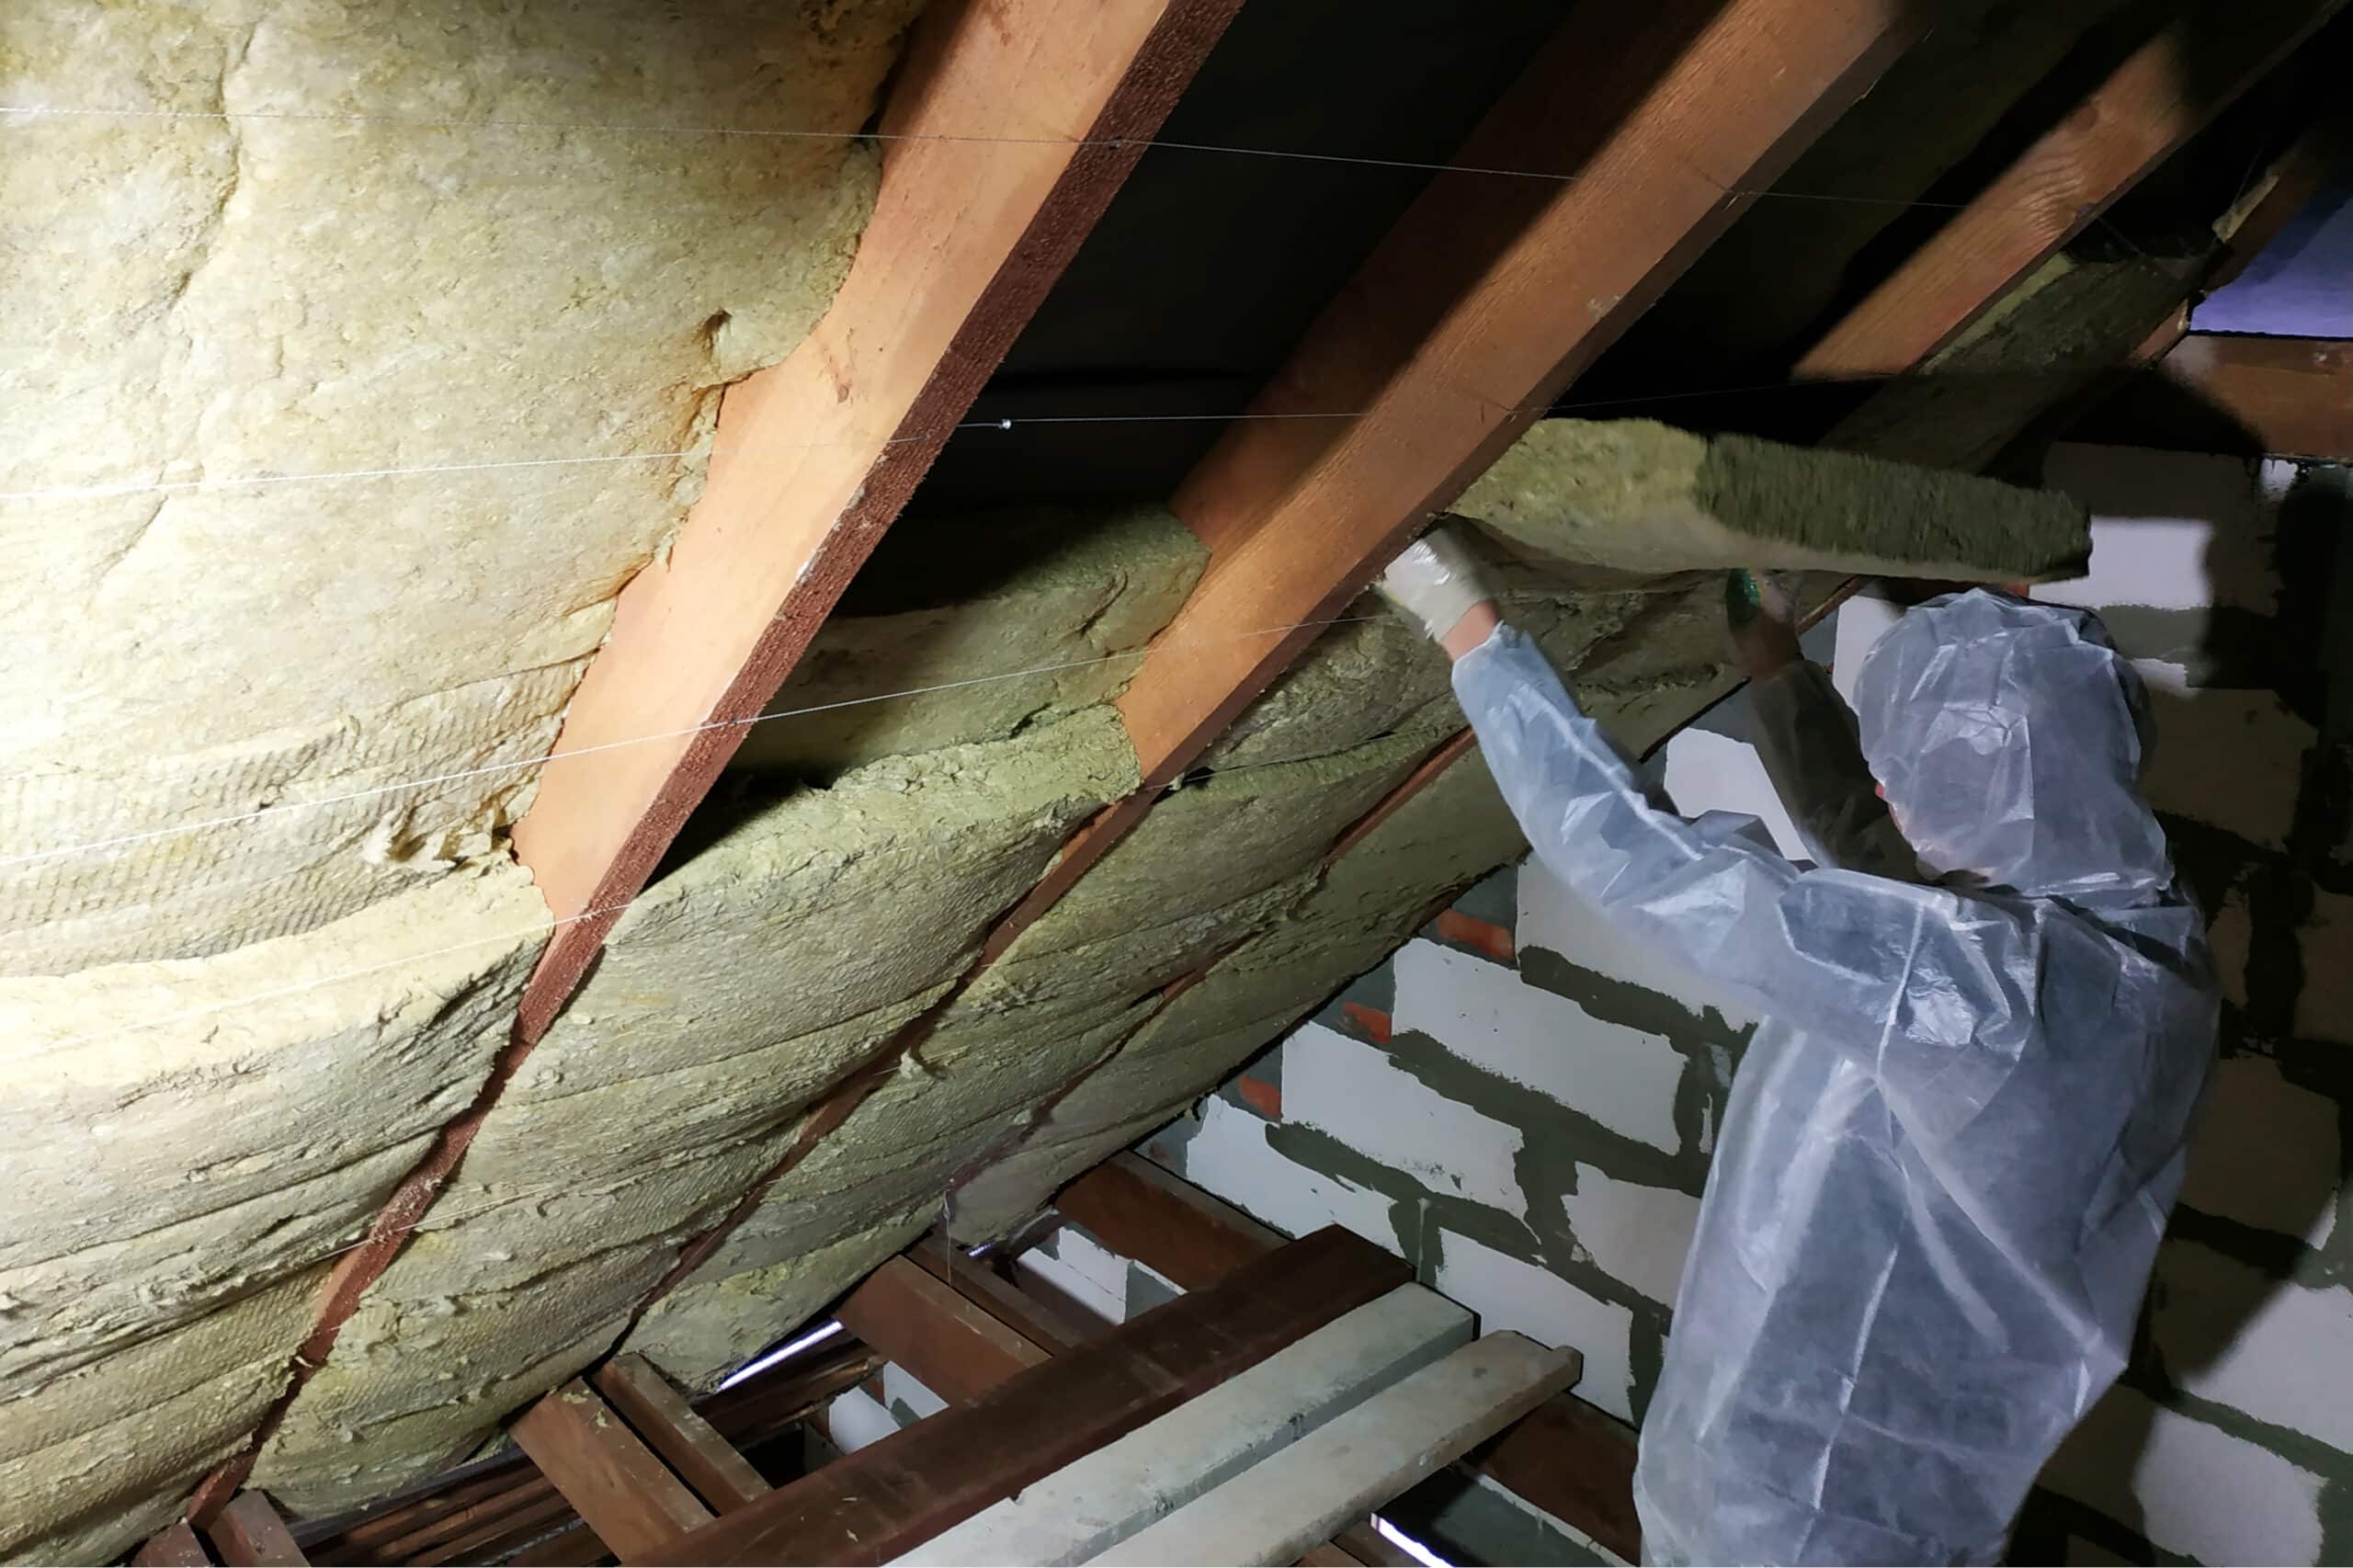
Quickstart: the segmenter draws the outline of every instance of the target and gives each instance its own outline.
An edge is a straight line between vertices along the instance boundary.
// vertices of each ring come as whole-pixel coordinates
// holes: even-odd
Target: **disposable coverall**
[[[1802,662],[1751,687],[1768,767],[1820,869],[1785,860],[1752,820],[1716,812],[1691,823],[1654,807],[1532,643],[1506,625],[1456,662],[1453,683],[1497,782],[1544,865],[1620,930],[1674,954],[1747,1002],[1763,1017],[1737,1070],[1641,1445],[1635,1487],[1648,1559],[1670,1562],[1994,1562],[2031,1480],[2070,1427],[2120,1371],[2160,1234],[2181,1183],[2185,1134],[2213,1055],[2218,1005],[2200,918],[2177,888],[2161,829],[2134,790],[2145,737],[2144,702],[2133,672],[2083,614],[1977,591],[1915,608],[1871,650],[1858,682],[1860,730],[1819,668]],[[1872,795],[1875,771],[1904,834]]]

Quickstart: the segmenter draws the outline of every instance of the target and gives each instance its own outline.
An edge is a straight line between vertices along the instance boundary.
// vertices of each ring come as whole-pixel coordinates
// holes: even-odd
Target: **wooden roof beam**
[[[2172,22],[2134,51],[2069,115],[2039,140],[1852,310],[1800,360],[1794,373],[1801,380],[1892,376],[1910,370],[1953,340],[2014,286],[2028,278],[2342,6],[2346,0],[2188,0]]]
[[[1418,527],[1494,461],[1813,138],[1861,95],[1923,27],[1922,7],[1893,0],[1669,0],[1637,10],[1580,4],[1456,155],[1461,165],[1531,171],[1545,177],[1440,174],[1313,325],[1249,411],[1258,416],[1347,414],[1349,418],[1256,417],[1237,421],[1177,490],[1171,506],[1213,552],[1199,585],[1149,653],[1119,704],[1146,782],[1081,831],[1052,870],[995,932],[983,956],[996,956],[1147,812],[1155,799],[1291,661]]]

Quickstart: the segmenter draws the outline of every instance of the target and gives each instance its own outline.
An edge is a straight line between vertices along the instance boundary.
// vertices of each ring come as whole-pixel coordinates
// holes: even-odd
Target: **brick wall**
[[[2345,1106],[2353,1099],[2353,603],[2328,618],[2339,539],[2353,528],[2347,472],[2078,446],[2055,451],[2048,479],[2080,494],[2098,515],[2091,576],[2042,596],[2098,608],[2152,685],[2161,740],[2146,782],[2186,878],[2210,914],[2226,992],[2222,1064],[2130,1371],[2054,1463],[2019,1528],[2021,1559],[2309,1562],[2353,1558],[2353,1238],[2340,1223]],[[1171,1168],[1290,1233],[1336,1221],[1401,1251],[1427,1280],[1504,1326],[1585,1351],[1584,1398],[1633,1420],[1645,1409],[1671,1327],[1671,1303],[1731,1075],[1754,1020],[1586,915],[1537,867],[1492,877],[1145,1149]],[[1745,810],[1789,840],[1733,703],[1668,747],[1665,780],[1682,810]],[[1847,669],[1895,611],[1859,601],[1813,652]]]

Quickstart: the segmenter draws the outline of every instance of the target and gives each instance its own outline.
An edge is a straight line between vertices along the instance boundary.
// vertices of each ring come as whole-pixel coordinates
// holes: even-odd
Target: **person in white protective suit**
[[[1736,1073],[1641,1443],[1634,1487],[1648,1561],[1707,1562],[1995,1562],[2036,1472],[2123,1367],[2156,1247],[2182,1179],[2185,1137],[2214,1056],[2219,1004],[2201,919],[2177,885],[2162,830],[2135,788],[2148,739],[2137,677],[2088,614],[1981,590],[1937,599],[1903,616],[1863,662],[1852,714],[1770,609],[1736,630],[1766,764],[1815,863],[1792,864],[1750,820],[1715,812],[1691,823],[1654,805],[1532,642],[1501,621],[1472,557],[1441,533],[1415,544],[1389,568],[1381,586],[1454,655],[1452,683],[1500,789],[1545,868],[1621,932],[1681,959],[1762,1016]]]

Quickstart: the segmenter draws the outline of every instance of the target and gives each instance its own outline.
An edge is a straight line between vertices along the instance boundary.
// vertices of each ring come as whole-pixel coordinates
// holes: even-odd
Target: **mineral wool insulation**
[[[166,1517],[192,1480],[253,1430],[310,1323],[325,1259],[356,1238],[434,1130],[472,1099],[508,1028],[548,914],[503,845],[560,717],[621,584],[664,545],[698,486],[719,387],[793,347],[839,285],[874,194],[877,157],[850,140],[704,135],[689,127],[853,131],[867,119],[916,0],[649,7],[607,0],[561,8],[63,0],[0,15],[0,97],[10,108],[0,175],[0,613],[12,644],[0,672],[0,1057],[10,1223],[0,1236],[0,1554],[75,1560],[106,1554]]]
[[[10,99],[163,110],[153,118],[13,116],[0,199],[57,265],[6,269],[1,403],[27,436],[1,447],[0,528],[20,568],[0,585],[23,654],[0,671],[0,837],[18,858],[0,887],[0,1045],[16,1092],[0,1112],[17,1222],[0,1240],[0,1554],[102,1557],[162,1522],[201,1471],[241,1443],[278,1391],[330,1261],[483,1078],[546,929],[546,908],[503,846],[556,722],[620,585],[668,537],[700,473],[700,449],[719,383],[789,350],[840,278],[873,188],[873,158],[850,142],[667,133],[646,127],[856,128],[892,58],[909,5],[573,9],[549,21],[436,1],[397,12],[96,5],[0,21]],[[1202,551],[1165,511],[901,523],[573,1003],[507,1088],[423,1229],[372,1290],[262,1456],[256,1481],[305,1511],[359,1502],[492,1440],[502,1419],[621,1337],[697,1386],[783,1334],[938,1218],[970,1235],[1017,1216],[1070,1171],[1206,1085],[1409,929],[1429,901],[1516,851],[1518,838],[1472,757],[1334,866],[1324,848],[1459,722],[1437,653],[1368,601],[1244,715],[1191,780],[968,990],[954,991],[990,919],[1032,883],[1077,822],[1137,786],[1136,761],[1108,703],[1194,583]],[[1806,494],[1802,483],[1720,483],[1725,460],[1646,427],[1614,437],[1531,437],[1532,466],[1461,504],[1497,536],[1510,607],[1640,746],[1722,687],[1715,580],[1620,562],[1589,543],[1699,515],[1757,546],[1754,498]],[[677,1253],[798,1144],[820,1096],[929,1011],[929,1033],[870,1099],[783,1175],[708,1263],[630,1330],[631,1314]],[[1683,465],[1671,494],[1627,475],[1665,453]],[[955,690],[842,708],[846,700],[954,681]]]

